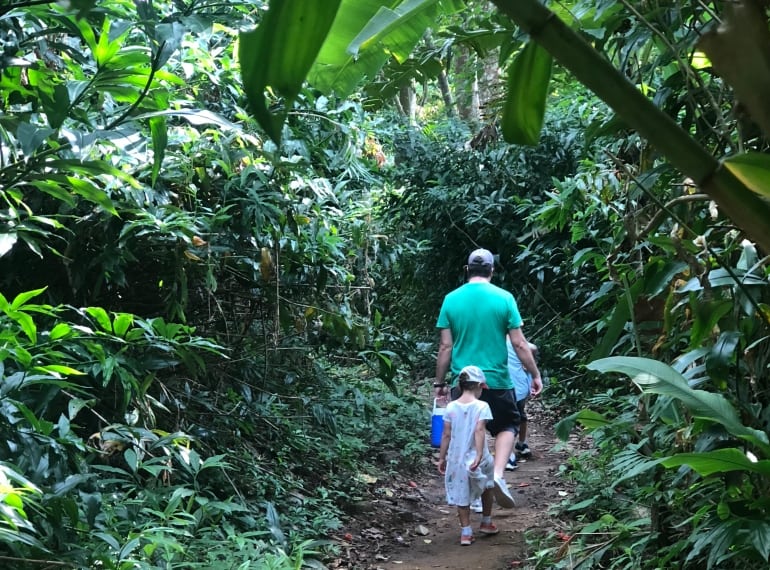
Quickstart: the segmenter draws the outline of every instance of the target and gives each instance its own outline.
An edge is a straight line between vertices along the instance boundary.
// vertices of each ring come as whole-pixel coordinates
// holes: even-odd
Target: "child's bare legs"
[[[470,520],[470,507],[468,506],[462,507],[464,506],[458,506],[458,515],[461,527],[466,528],[471,525]]]
[[[520,421],[519,432],[518,442],[522,443],[527,441],[527,423],[529,423],[525,420]]]
[[[482,504],[482,516],[485,517],[491,516],[492,509],[494,502],[494,492],[492,488],[488,488],[483,492],[481,496]]]

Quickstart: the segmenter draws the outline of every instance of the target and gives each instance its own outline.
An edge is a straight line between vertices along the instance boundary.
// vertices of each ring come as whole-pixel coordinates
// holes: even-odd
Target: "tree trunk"
[[[453,117],[456,115],[455,104],[451,91],[445,70],[442,69],[438,77],[438,84],[445,106],[448,117]]]
[[[457,49],[457,51],[454,63],[455,74],[455,98],[460,118],[470,123],[478,122],[479,116],[478,86],[476,65],[476,58],[464,48]]]
[[[399,92],[399,101],[405,115],[408,117],[410,124],[414,124],[416,121],[416,109],[417,105],[416,100],[416,92],[413,84],[402,86]]]

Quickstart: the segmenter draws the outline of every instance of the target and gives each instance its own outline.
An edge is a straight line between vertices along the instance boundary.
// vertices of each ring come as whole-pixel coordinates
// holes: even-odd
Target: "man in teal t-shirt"
[[[540,374],[527,341],[521,330],[523,322],[514,298],[510,293],[492,284],[491,280],[494,268],[494,258],[487,249],[477,249],[470,254],[466,268],[469,281],[445,296],[436,326],[440,331],[440,341],[436,367],[435,394],[437,398],[446,397],[447,389],[444,379],[451,366],[453,383],[462,368],[471,365],[478,366],[484,372],[489,389],[483,390],[481,399],[489,403],[494,418],[487,423],[488,430],[495,438],[495,496],[502,507],[514,507],[514,502],[503,477],[506,463],[512,451],[520,420],[513,383],[507,368],[508,356],[505,337],[510,340],[525,369],[532,375],[532,395],[538,394],[542,388]]]

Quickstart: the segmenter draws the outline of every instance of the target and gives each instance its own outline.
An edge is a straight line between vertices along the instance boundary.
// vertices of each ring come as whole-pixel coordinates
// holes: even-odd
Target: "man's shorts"
[[[484,389],[479,399],[488,403],[492,413],[493,419],[487,422],[486,427],[492,436],[496,436],[502,432],[509,431],[518,434],[521,417],[516,401],[515,390],[511,389]],[[451,400],[457,399],[460,395],[460,388],[456,386],[451,389]]]
[[[525,410],[526,403],[528,402],[529,396],[524,398],[517,401],[517,408],[519,412],[521,422],[525,422],[529,420]]]

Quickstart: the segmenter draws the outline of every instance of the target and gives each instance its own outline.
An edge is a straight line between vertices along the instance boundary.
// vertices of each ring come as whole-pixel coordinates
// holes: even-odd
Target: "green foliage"
[[[513,60],[508,70],[508,81],[506,99],[502,112],[501,123],[502,132],[506,142],[513,144],[535,145],[539,142],[544,117],[553,61],[551,55],[535,42],[528,42]]]
[[[460,283],[467,251],[481,245],[500,255],[495,281],[514,292],[552,379],[547,392],[572,408],[586,399],[589,409],[567,414],[558,431],[566,436],[577,423],[591,431],[597,448],[564,471],[578,485],[577,501],[563,506],[576,522],[570,549],[584,567],[764,567],[767,558],[768,338],[767,260],[735,225],[735,196],[718,194],[719,208],[656,153],[661,149],[709,192],[717,160],[730,155],[716,182],[730,172],[760,194],[766,181],[766,136],[735,108],[730,89],[707,64],[695,41],[715,20],[721,6],[637,6],[633,12],[613,2],[575,3],[558,14],[573,27],[555,35],[557,17],[546,21],[532,38],[543,44],[579,34],[601,59],[587,79],[623,79],[616,116],[556,67],[550,81],[514,81],[529,88],[515,102],[529,138],[545,123],[538,147],[499,145],[494,101],[486,108],[490,124],[477,134],[454,120],[407,126],[386,112],[372,121],[359,97],[340,102],[365,74],[379,103],[418,77],[428,107],[430,77],[449,71],[454,47],[469,46],[482,59],[495,51],[502,65],[521,44],[522,34],[507,18],[452,1],[341,2],[337,16],[326,6],[299,26],[290,2],[183,3],[82,1],[63,4],[18,3],[0,8],[0,311],[0,550],[3,555],[106,568],[200,567],[295,568],[318,565],[336,546],[320,540],[337,532],[353,505],[381,492],[388,474],[423,465],[426,433],[402,427],[427,425],[427,411],[406,387],[412,375],[432,374],[434,348],[425,341],[443,294]],[[577,370],[593,351],[594,368],[632,372],[635,383]],[[260,55],[249,47],[283,33],[295,45]],[[626,129],[640,118],[656,137],[656,149]],[[243,109],[257,101],[272,144]],[[559,550],[543,552],[541,563],[565,568],[568,559]],[[514,65],[514,71],[551,68],[543,51],[525,48],[542,66]],[[498,2],[503,8],[530,9],[530,2]],[[320,93],[301,86],[306,70]],[[438,23],[431,38],[420,41],[427,26]]]
[[[299,93],[306,76],[328,33],[340,4],[340,0],[309,5],[293,0],[275,0],[254,31],[240,33],[239,41],[239,54],[245,90],[256,118],[274,141],[280,145],[282,127],[289,109]],[[271,116],[265,96],[266,89],[274,90],[283,98],[284,111],[276,116]],[[278,38],[290,45],[291,49],[273,49]]]

